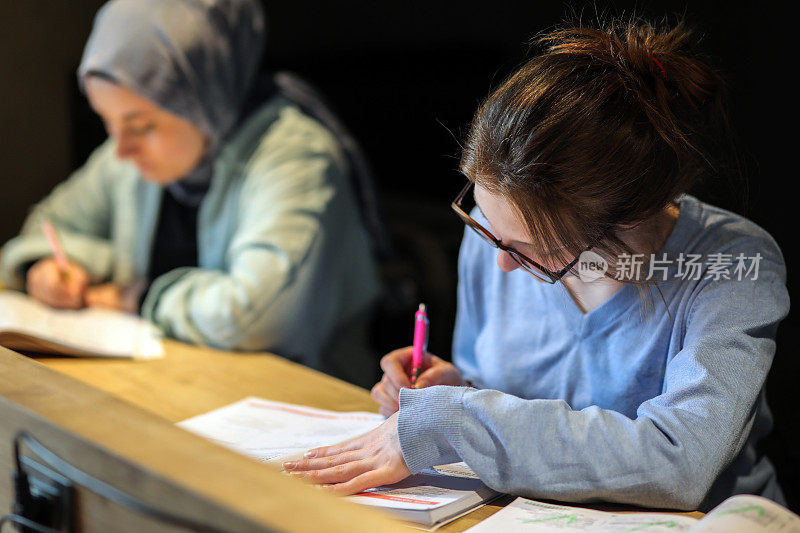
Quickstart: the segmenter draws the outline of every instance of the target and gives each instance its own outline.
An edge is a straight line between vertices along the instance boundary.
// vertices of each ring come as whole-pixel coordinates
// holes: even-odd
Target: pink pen
[[[429,322],[427,317],[425,304],[420,304],[418,310],[415,314],[415,323],[412,358],[412,373],[410,379],[413,388],[419,376],[423,362],[423,355],[427,349]]]
[[[68,261],[59,242],[55,228],[49,220],[45,219],[42,222],[42,229],[61,273],[62,277],[66,274],[68,266]]]

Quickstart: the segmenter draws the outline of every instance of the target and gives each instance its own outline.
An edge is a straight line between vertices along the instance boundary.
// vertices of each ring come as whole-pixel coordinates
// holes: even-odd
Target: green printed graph
[[[559,516],[527,520],[522,520],[521,523],[524,524],[538,523],[566,519],[566,524],[571,524],[578,518],[576,514],[568,514]]]
[[[718,512],[713,514],[716,516],[721,516],[729,514],[736,514],[746,512],[753,510],[758,510],[758,516],[762,516],[766,513],[763,507],[758,505],[749,505],[751,506],[746,506],[723,511]]]
[[[676,522],[672,521],[657,521],[659,522],[654,522],[640,525],[627,529],[621,531],[620,533],[626,533],[646,530],[646,529],[658,526],[663,526],[667,528],[672,528],[676,526]]]

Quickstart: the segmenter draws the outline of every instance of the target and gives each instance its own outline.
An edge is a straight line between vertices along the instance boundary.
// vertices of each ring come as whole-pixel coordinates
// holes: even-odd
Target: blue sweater
[[[755,444],[771,429],[771,418],[764,399],[764,384],[774,353],[776,327],[789,311],[783,256],[775,242],[765,231],[744,218],[683,195],[678,222],[657,257],[668,270],[656,271],[667,307],[658,293],[627,284],[596,310],[583,314],[561,284],[542,284],[520,269],[506,274],[495,266],[496,251],[467,230],[459,258],[458,314],[454,339],[453,361],[478,388],[438,386],[420,390],[401,390],[398,432],[403,454],[412,473],[432,465],[464,460],[492,488],[517,495],[577,502],[600,500],[676,509],[708,509],[735,493],[759,494],[783,503],[771,463],[756,451]],[[678,261],[700,253],[699,272]],[[758,266],[758,272],[736,270],[740,252],[746,267]]]

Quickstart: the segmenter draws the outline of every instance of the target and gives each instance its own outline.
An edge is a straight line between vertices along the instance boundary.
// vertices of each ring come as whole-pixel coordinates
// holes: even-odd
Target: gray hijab
[[[223,141],[239,120],[241,111],[259,67],[265,32],[264,15],[258,0],[111,0],[99,10],[78,70],[79,82],[82,88],[87,75],[98,75],[125,87],[199,127],[207,135],[208,145],[203,160],[189,175],[169,185],[168,189],[179,202],[195,206],[200,203],[211,181],[213,160]]]

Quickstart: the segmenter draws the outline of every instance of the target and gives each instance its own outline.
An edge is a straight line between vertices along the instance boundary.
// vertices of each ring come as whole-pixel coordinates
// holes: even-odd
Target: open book
[[[59,310],[51,308],[19,292],[0,289],[0,345],[22,351],[78,356],[131,358],[149,359],[164,356],[160,332],[154,325],[138,317],[117,311],[92,308],[76,310]]]
[[[570,532],[613,533],[631,532],[656,533],[787,533],[800,531],[800,517],[766,498],[750,495],[738,495],[727,499],[699,520],[691,517],[664,513],[617,513],[592,510],[576,507],[545,503],[523,498],[518,498],[501,510],[467,531],[471,533],[515,532],[538,533],[552,532],[565,533]]]
[[[347,441],[369,432],[385,420],[381,415],[367,412],[337,412],[251,397],[238,402],[178,423],[179,426],[258,460],[278,463],[302,457],[303,453],[313,448]],[[484,503],[498,494],[484,485],[463,462],[426,470],[399,483],[375,488],[348,498],[354,502],[381,508],[399,518],[428,526],[439,526]]]

